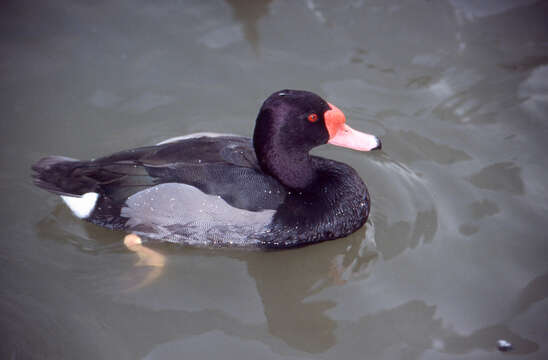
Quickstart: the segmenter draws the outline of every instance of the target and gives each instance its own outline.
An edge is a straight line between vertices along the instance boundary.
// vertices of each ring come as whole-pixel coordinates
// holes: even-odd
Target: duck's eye
[[[318,118],[317,114],[313,113],[309,115],[308,116],[308,121],[313,123],[317,121],[318,119]]]

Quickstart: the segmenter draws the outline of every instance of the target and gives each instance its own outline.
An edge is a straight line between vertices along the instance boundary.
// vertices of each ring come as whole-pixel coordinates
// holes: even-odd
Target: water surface
[[[0,253],[0,357],[7,359],[492,359],[508,356],[519,359],[548,359],[548,245],[546,234],[548,199],[546,160],[548,127],[548,3],[541,1],[276,1],[224,1],[106,2],[66,1],[47,2],[11,1],[3,4],[0,17],[1,131],[0,173],[2,242]],[[154,282],[135,289],[150,271],[120,242],[124,234],[102,229],[75,219],[58,198],[31,186],[29,166],[43,155],[60,154],[77,158],[96,157],[127,148],[157,143],[167,137],[198,131],[226,132],[250,135],[258,108],[268,94],[284,88],[308,89],[318,93],[345,111],[351,126],[383,137],[383,151],[369,154],[323,146],[313,153],[348,163],[362,175],[372,196],[372,213],[365,228],[344,239],[284,252],[251,252],[188,249],[156,244],[152,248],[166,256],[166,268]],[[498,338],[513,343],[514,351],[503,354],[496,349]]]

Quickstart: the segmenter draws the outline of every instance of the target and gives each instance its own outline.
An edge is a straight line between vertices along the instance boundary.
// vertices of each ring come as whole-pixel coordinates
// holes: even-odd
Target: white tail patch
[[[99,194],[94,192],[90,192],[78,197],[76,196],[60,196],[63,200],[71,210],[75,216],[82,219],[87,217],[91,214],[95,207],[99,196]]]

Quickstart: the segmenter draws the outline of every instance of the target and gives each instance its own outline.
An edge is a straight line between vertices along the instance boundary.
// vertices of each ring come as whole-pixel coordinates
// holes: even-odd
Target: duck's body
[[[56,156],[44,158],[33,166],[35,183],[42,188],[61,195],[76,215],[98,225],[132,232],[148,238],[199,246],[287,248],[343,237],[360,228],[368,218],[370,202],[366,187],[356,172],[349,166],[339,162],[308,155],[309,150],[331,138],[325,125],[305,119],[288,120],[288,113],[295,105],[291,104],[279,115],[275,113],[291,100],[300,105],[296,108],[306,114],[320,114],[322,122],[327,121],[323,115],[334,110],[322,99],[311,93],[286,90],[272,95],[264,104],[258,118],[253,139],[229,135],[206,135],[190,136],[152,146],[125,151],[90,161],[82,161]]]

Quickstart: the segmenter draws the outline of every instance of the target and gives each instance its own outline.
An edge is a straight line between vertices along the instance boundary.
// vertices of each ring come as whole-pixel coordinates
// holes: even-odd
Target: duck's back
[[[193,245],[212,246],[255,246],[271,222],[275,212],[286,196],[286,189],[275,179],[260,170],[250,138],[231,136],[212,137],[204,136],[124,151],[90,161],[81,161],[60,157],[46,157],[33,166],[35,183],[42,188],[61,195],[76,215],[98,225],[116,229],[127,230],[151,238]]]

